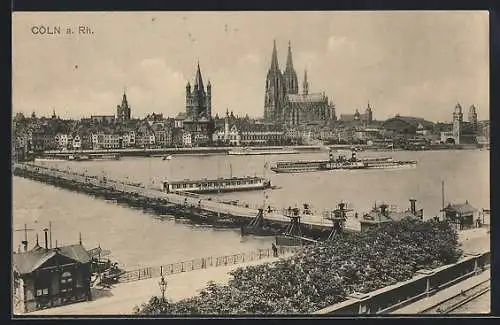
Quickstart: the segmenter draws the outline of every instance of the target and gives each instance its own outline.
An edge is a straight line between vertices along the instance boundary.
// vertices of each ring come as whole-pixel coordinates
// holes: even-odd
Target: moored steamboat
[[[179,181],[164,181],[162,185],[162,190],[168,193],[177,193],[181,192],[198,193],[209,193],[226,192],[241,191],[260,190],[268,188],[271,188],[271,182],[263,177],[251,176],[245,177],[237,177],[225,178],[193,180],[188,179]]]
[[[297,173],[317,171],[328,170],[341,170],[364,169],[375,169],[402,168],[415,166],[418,163],[415,161],[401,161],[395,160],[391,157],[387,156],[383,157],[374,157],[358,158],[356,152],[352,152],[351,157],[347,159],[345,155],[339,155],[335,157],[331,149],[328,160],[309,160],[287,161],[277,161],[270,169],[277,173]]]

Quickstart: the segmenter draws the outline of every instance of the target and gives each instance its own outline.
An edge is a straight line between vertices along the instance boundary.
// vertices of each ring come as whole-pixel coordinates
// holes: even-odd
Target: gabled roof
[[[22,274],[29,274],[36,270],[49,260],[58,254],[82,264],[89,263],[90,261],[90,257],[88,253],[82,245],[69,245],[69,246],[47,249],[35,246],[32,250],[20,253],[14,253],[12,258],[13,260],[13,266],[17,273]]]
[[[478,210],[472,206],[466,201],[465,203],[461,204],[448,204],[448,206],[444,208],[444,211],[451,212],[453,212],[461,214],[469,214],[474,213]]]

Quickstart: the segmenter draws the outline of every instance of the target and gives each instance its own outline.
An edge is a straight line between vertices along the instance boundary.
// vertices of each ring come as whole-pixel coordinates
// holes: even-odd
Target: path
[[[119,284],[110,289],[99,290],[95,290],[95,294],[98,294],[93,301],[83,302],[70,305],[32,312],[24,315],[125,315],[132,315],[134,307],[146,302],[153,296],[160,296],[161,292],[158,284],[159,278],[153,278],[135,282]],[[198,270],[190,272],[176,274],[166,277],[168,283],[166,295],[170,301],[176,301],[197,295],[201,289],[205,288],[209,281],[213,281],[216,283],[225,284],[230,278],[229,272],[240,267],[262,264],[276,261],[280,258],[272,258],[262,261],[256,261],[223,267]]]

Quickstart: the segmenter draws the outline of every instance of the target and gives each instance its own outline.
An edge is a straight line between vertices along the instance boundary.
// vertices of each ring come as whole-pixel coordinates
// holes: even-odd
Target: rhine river
[[[159,158],[133,158],[125,157],[117,161],[53,162],[39,162],[43,165],[143,183],[158,188],[162,179],[176,180],[255,175],[268,177],[279,189],[261,191],[220,194],[224,198],[241,201],[254,206],[265,204],[280,208],[308,203],[317,214],[327,209],[332,209],[342,200],[361,215],[370,210],[374,204],[384,202],[406,210],[409,206],[408,198],[417,199],[417,209],[423,208],[426,218],[438,215],[442,204],[441,181],[445,181],[445,203],[451,202],[462,203],[466,200],[477,209],[489,208],[490,197],[489,186],[489,151],[469,150],[454,151],[386,152],[363,152],[358,156],[392,156],[396,159],[418,161],[417,167],[412,169],[386,170],[330,171],[297,174],[276,174],[263,166],[278,160],[297,159],[326,159],[327,152],[291,155],[257,156],[227,156],[223,155],[201,156],[176,155],[170,161]],[[88,249],[99,245],[112,252],[112,258],[129,269],[144,266],[158,265],[208,256],[219,256],[254,250],[258,248],[269,248],[274,239],[253,237],[241,238],[238,230],[221,230],[178,223],[169,218],[162,218],[110,202],[14,176],[13,185],[13,228],[20,229],[26,224],[38,232],[40,245],[44,242],[42,229],[52,222],[52,241],[58,240],[59,245],[78,243],[78,233],[82,233],[83,243]],[[24,235],[23,231],[13,232],[13,246],[16,251]],[[31,248],[34,243],[35,232],[27,233]]]

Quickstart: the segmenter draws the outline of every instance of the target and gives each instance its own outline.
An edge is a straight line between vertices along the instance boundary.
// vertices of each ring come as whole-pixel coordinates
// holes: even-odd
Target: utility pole
[[[445,187],[444,179],[441,183],[442,187],[442,215],[444,219],[445,199],[445,189],[444,185]]]
[[[51,221],[49,221],[49,247],[52,248],[52,234]]]
[[[25,228],[20,229],[16,229],[13,231],[24,231],[24,241],[23,239],[22,243],[24,247],[24,249],[25,253],[28,249],[28,231],[34,231],[34,229],[28,228],[27,229],[27,225],[25,222],[24,227]]]

